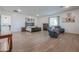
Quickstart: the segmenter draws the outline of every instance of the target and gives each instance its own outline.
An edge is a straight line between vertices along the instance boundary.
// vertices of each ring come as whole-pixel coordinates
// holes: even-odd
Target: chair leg
[[[12,50],[12,36],[10,36],[8,40],[9,48],[8,52],[11,52]]]

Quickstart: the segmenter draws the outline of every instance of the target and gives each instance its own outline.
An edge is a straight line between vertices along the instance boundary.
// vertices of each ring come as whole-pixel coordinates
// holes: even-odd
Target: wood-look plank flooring
[[[60,34],[58,38],[57,39],[53,38],[50,38],[47,31],[42,31],[40,32],[32,32],[34,33],[27,32],[23,32],[13,33],[13,50],[11,51],[16,52],[75,52],[79,51],[79,35],[73,34],[63,33],[65,34]]]

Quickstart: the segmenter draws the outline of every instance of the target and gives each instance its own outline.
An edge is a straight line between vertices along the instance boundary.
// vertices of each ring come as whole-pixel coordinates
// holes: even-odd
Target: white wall
[[[48,17],[40,17],[42,18],[37,18],[37,26],[42,28],[43,31],[43,23],[48,23]]]
[[[51,15],[52,17],[55,16],[60,16],[60,26],[64,28],[65,28],[65,30],[66,32],[79,34],[79,9],[76,10],[71,11],[67,11],[59,14]],[[63,23],[63,19],[64,21],[63,17],[66,16],[67,13],[72,13],[75,17],[75,22],[73,23],[66,23],[68,22]],[[46,17],[42,17],[38,19],[38,25],[42,27],[43,22],[44,23],[48,23],[48,16],[44,16]]]
[[[65,30],[65,31],[70,33],[74,33],[79,34],[79,8],[78,10],[68,11],[63,13],[59,15],[60,17],[60,26],[66,29]],[[62,18],[68,13],[72,13],[75,17],[75,22],[73,23],[63,22],[64,19]]]
[[[12,14],[11,17],[11,31],[14,32],[21,31],[21,28],[25,26],[25,16],[23,15],[16,14]]]
[[[12,25],[11,28],[12,28],[12,32],[17,32],[17,31],[21,31],[21,28],[25,26],[25,17],[29,17],[29,16],[26,15],[23,15],[23,14],[11,14],[11,20],[13,21],[11,23]],[[35,20],[35,25],[36,25],[36,20]],[[30,17],[32,17],[30,16]],[[34,18],[34,17],[33,18]],[[36,18],[35,18],[36,19]]]

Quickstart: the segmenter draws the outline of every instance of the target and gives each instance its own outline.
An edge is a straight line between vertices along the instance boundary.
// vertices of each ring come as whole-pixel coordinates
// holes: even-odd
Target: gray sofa
[[[65,29],[64,31],[64,28],[59,27],[61,26],[56,26],[54,27],[48,28],[48,32],[50,37],[57,38],[58,37],[60,33],[64,33]]]

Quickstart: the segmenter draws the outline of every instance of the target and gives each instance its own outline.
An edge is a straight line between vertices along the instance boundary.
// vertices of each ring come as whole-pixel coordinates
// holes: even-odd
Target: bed
[[[31,32],[36,32],[41,31],[41,28],[39,27],[32,26],[28,26],[26,29],[26,31]]]

